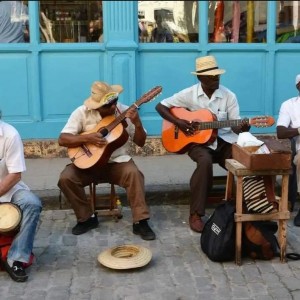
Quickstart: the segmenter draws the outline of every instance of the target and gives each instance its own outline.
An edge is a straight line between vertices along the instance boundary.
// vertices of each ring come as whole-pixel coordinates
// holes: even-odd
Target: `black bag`
[[[226,201],[218,206],[210,217],[205,224],[201,235],[200,242],[201,248],[203,252],[207,255],[210,260],[217,262],[222,262],[234,260],[235,254],[235,223],[234,219],[235,207],[235,201]]]
[[[279,256],[279,247],[277,239],[275,235],[278,229],[277,223],[273,221],[258,221],[252,222],[248,221],[243,223],[243,235],[242,244],[243,254],[255,259],[270,260],[275,256]]]

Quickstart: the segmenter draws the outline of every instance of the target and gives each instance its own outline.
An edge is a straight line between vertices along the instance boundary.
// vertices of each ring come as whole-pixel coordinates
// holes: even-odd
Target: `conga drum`
[[[12,203],[0,203],[0,234],[7,235],[14,235],[19,230],[19,226],[22,218],[22,213],[20,208],[16,205]]]

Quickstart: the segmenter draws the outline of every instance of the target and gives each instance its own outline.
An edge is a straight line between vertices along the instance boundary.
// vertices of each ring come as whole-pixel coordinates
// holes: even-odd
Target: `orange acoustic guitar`
[[[127,109],[118,116],[116,118],[114,115],[108,116],[104,118],[96,125],[94,129],[82,133],[80,134],[100,133],[107,140],[107,144],[101,147],[97,147],[96,145],[87,143],[77,147],[68,148],[68,155],[71,160],[78,168],[85,169],[93,166],[96,164],[100,166],[107,163],[113,151],[125,144],[128,139],[128,134],[121,122],[125,119],[126,112],[132,108],[138,108],[142,104],[150,101],[162,91],[162,86],[156,86],[144,95]]]
[[[166,120],[163,120],[162,131],[162,142],[165,149],[170,152],[182,154],[186,152],[191,143],[206,144],[212,144],[215,140],[217,136],[217,132],[219,128],[231,127],[241,125],[242,119],[218,121],[215,115],[206,109],[200,109],[196,111],[189,111],[184,108],[179,108],[175,107],[171,108],[171,112],[175,117],[189,121],[191,121],[195,130],[195,134],[191,136],[188,136],[172,123]],[[244,119],[247,123],[256,127],[271,127],[275,122],[274,117],[264,116],[259,116],[249,119]]]

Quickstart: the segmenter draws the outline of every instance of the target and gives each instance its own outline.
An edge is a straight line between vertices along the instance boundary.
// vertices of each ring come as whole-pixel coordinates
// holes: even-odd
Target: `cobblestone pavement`
[[[49,210],[43,211],[35,242],[34,251],[36,258],[35,264],[28,269],[29,279],[26,283],[14,283],[5,272],[0,272],[0,299],[11,300],[19,299],[76,300],[115,300],[119,299],[134,300],[148,300],[232,299],[300,299],[300,261],[290,261],[281,264],[277,257],[271,261],[255,261],[244,258],[242,266],[236,266],[233,262],[221,263],[215,263],[209,260],[202,252],[200,246],[200,235],[191,231],[187,223],[189,210],[188,205],[153,205],[151,209],[152,217],[150,222],[157,235],[157,239],[153,241],[145,241],[132,233],[131,213],[128,208],[124,207],[124,218],[115,223],[110,217],[99,217],[100,224],[98,228],[79,236],[71,235],[71,229],[75,223],[75,218],[72,210]],[[98,254],[107,248],[125,244],[138,244],[149,248],[153,255],[151,262],[146,266],[139,269],[118,271],[109,269],[99,264],[97,260]],[[290,219],[288,230],[288,250],[300,252],[300,228],[294,227]],[[208,213],[212,212],[211,208]]]

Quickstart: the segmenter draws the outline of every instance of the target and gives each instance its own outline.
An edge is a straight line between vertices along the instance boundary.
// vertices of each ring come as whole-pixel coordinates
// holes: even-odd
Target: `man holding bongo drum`
[[[0,115],[0,211],[3,203],[10,203],[14,206],[18,207],[22,216],[20,223],[18,225],[18,232],[14,237],[6,258],[1,257],[1,265],[15,282],[23,282],[27,280],[28,276],[23,267],[29,264],[32,254],[33,244],[37,226],[42,208],[40,199],[32,193],[27,185],[21,181],[21,174],[26,170],[23,146],[21,138],[17,130],[12,126],[2,121]]]

